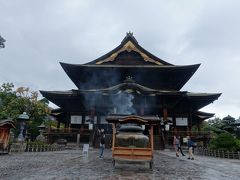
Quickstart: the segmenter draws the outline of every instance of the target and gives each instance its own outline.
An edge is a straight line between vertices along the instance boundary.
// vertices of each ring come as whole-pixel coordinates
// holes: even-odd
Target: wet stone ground
[[[13,153],[9,155],[0,155],[0,179],[9,180],[32,179],[45,180],[49,179],[58,180],[72,179],[76,180],[80,179],[83,180],[88,179],[93,180],[97,179],[116,180],[130,180],[135,179],[143,180],[162,179],[166,180],[179,179],[184,179],[188,180],[193,179],[232,179],[230,180],[240,179],[240,160],[231,160],[208,157],[200,156],[196,156],[194,160],[188,160],[185,155],[178,158],[174,157],[174,152],[170,151],[155,151],[154,164],[154,170],[149,170],[149,164],[122,164],[116,163],[116,168],[114,169],[111,162],[111,152],[108,148],[105,152],[105,156],[102,160],[98,158],[98,149],[91,149],[88,157],[82,155],[82,150],[69,150],[53,152],[41,152],[19,153]]]

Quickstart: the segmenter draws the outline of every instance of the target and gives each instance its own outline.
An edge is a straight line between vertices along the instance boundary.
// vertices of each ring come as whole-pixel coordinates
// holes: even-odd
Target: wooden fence
[[[27,144],[25,143],[12,143],[10,146],[10,150],[8,151],[13,152],[24,152],[26,148]]]
[[[65,146],[63,145],[54,144],[50,145],[39,145],[35,144],[19,143],[14,143],[12,144],[11,144],[10,148],[10,152],[36,152],[53,151],[60,151],[65,149]]]
[[[24,151],[29,152],[37,152],[52,151],[60,151],[65,149],[65,146],[63,145],[54,144],[50,145],[37,145],[27,144],[26,150]]]
[[[235,159],[239,159],[240,161],[240,152],[238,151],[230,151],[216,150],[212,150],[208,148],[200,147],[199,147],[195,149],[195,153],[199,155],[209,156],[222,158]]]

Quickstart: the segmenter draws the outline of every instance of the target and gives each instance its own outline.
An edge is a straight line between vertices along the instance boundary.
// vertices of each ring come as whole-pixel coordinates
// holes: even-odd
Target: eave
[[[195,112],[204,107],[208,105],[218,99],[221,95],[221,93],[192,93],[188,92],[181,102],[178,103],[175,108],[180,112],[186,111],[188,110],[192,112]]]
[[[147,87],[155,89],[180,90],[196,71],[199,68],[200,64],[180,66],[175,66],[171,65],[167,66],[130,66],[108,65],[89,65],[69,64],[60,62],[62,67],[69,77],[79,89],[91,89],[95,88],[97,89],[110,87],[119,84],[125,80],[126,76],[132,76],[135,81]]]

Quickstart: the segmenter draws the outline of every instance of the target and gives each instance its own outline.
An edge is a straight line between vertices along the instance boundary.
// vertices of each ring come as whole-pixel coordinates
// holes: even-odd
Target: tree
[[[37,126],[38,126],[45,120],[47,116],[50,112],[50,110],[48,106],[48,102],[44,99],[40,100],[38,100],[38,92],[34,91],[32,91],[28,88],[24,87],[21,87],[17,88],[14,92],[14,85],[11,83],[4,83],[0,88],[0,118],[11,118],[16,120],[17,117],[24,112],[28,114],[30,118],[28,124],[28,132],[32,134],[34,136],[38,135],[38,131]]]
[[[210,141],[210,148],[213,149],[225,150],[225,151],[229,150],[230,151],[234,150],[238,150],[239,147],[238,146],[236,139],[229,133],[221,133],[223,134],[219,134],[217,137]]]
[[[236,130],[235,126],[234,128],[234,123],[236,122],[235,118],[234,118],[229,115],[228,116],[223,118],[222,121],[222,127],[221,127],[222,129],[227,131],[228,132],[232,134],[235,134]]]
[[[17,97],[15,92],[13,91],[14,85],[11,83],[4,83],[0,88],[0,119],[8,118],[9,117],[13,118],[13,119],[17,117],[17,114],[19,114],[19,112],[10,108],[10,103],[11,105],[13,101],[14,102]]]
[[[0,36],[0,48],[5,48],[5,44],[3,44],[7,41],[5,39]]]
[[[218,134],[222,133],[227,132],[231,134],[236,135],[237,129],[236,125],[235,127],[236,122],[235,118],[234,118],[229,115],[223,118],[224,119],[217,118],[209,120],[208,123],[209,126],[207,127],[208,129],[209,130],[214,132]]]

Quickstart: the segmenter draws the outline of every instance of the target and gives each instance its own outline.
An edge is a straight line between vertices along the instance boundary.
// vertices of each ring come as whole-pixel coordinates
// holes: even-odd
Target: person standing
[[[99,154],[99,158],[103,158],[104,151],[105,147],[105,136],[104,129],[101,129],[100,136],[100,147]]]
[[[178,138],[174,135],[173,144],[174,150],[175,148],[176,156],[179,157],[179,152],[178,148],[179,146],[179,142]]]
[[[193,151],[194,146],[194,142],[191,140],[190,136],[187,136],[188,142],[187,141],[188,147],[188,155],[189,155],[188,159],[194,160]]]
[[[181,145],[181,139],[179,135],[177,138],[179,142],[178,147],[178,152],[181,152],[182,156],[186,156],[185,155],[182,150]]]

